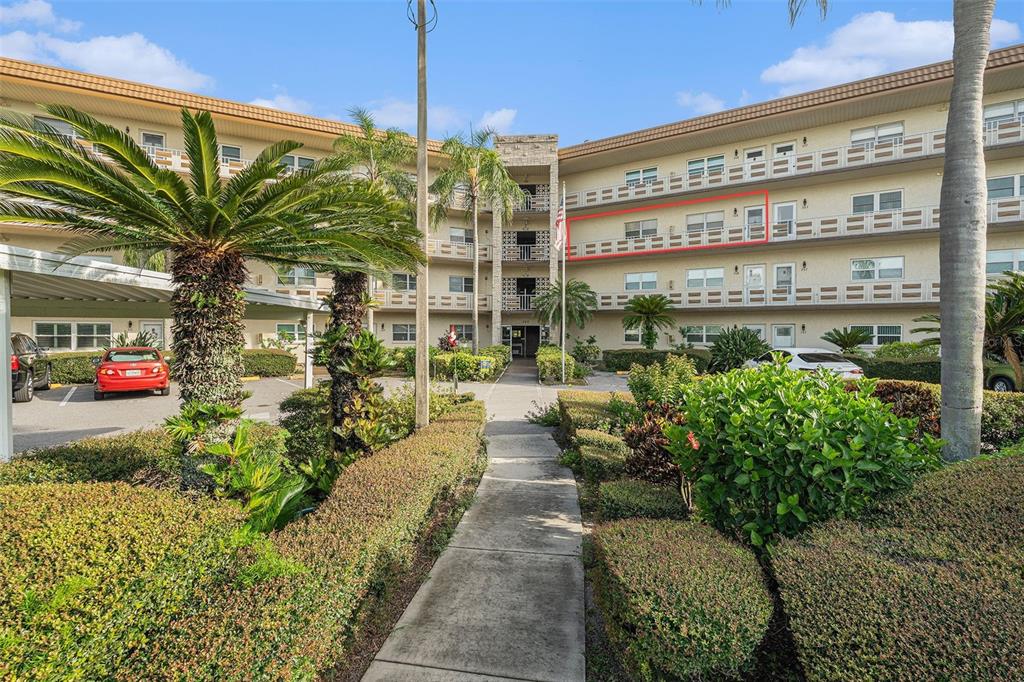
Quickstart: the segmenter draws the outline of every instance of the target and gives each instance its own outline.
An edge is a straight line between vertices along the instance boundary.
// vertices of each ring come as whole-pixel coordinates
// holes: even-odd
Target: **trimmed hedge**
[[[609,407],[613,396],[631,404],[633,398],[627,393],[574,390],[563,390],[558,392],[558,403],[561,420],[560,427],[561,433],[572,439],[580,428],[608,432],[615,423],[618,415]]]
[[[238,574],[208,587],[190,612],[168,626],[119,674],[136,680],[157,669],[168,678],[187,680],[230,679],[310,679],[345,660],[360,622],[362,606],[406,567],[438,502],[450,498],[461,484],[483,468],[481,430],[486,417],[482,403],[464,403],[413,435],[347,467],[337,479],[330,495],[315,512],[294,522],[270,537],[283,562],[303,568],[255,582],[240,580]]]
[[[96,352],[88,351],[78,352],[50,353],[51,369],[51,382],[61,384],[86,384],[95,382],[96,368],[92,363],[94,358],[98,358],[102,355]]]
[[[814,528],[800,538],[782,542],[772,562],[800,660],[809,679],[992,680],[1019,679],[1024,666],[1024,536],[1024,456],[969,460],[922,477],[908,493],[884,501],[876,512],[859,521],[836,521]]]
[[[288,376],[296,372],[297,360],[295,356],[288,351],[279,349],[243,349],[242,354],[243,371],[245,376],[276,377]]]
[[[687,516],[688,510],[678,488],[670,485],[662,485],[630,479],[608,481],[600,484],[598,506],[600,516],[603,521],[608,521],[627,518],[682,519]]]
[[[230,564],[235,550],[228,538],[235,534],[243,518],[239,509],[233,505],[184,498],[174,493],[116,483],[0,486],[0,660],[0,669],[13,679],[31,680],[131,678],[129,671],[150,642],[188,613]],[[159,669],[145,668],[135,678],[156,676]]]
[[[602,358],[606,369],[610,371],[628,371],[633,364],[648,365],[655,362],[663,362],[668,355],[685,355],[693,361],[697,373],[705,373],[711,360],[710,350],[697,348],[662,350],[632,349],[604,350]]]
[[[624,457],[628,454],[629,450],[622,438],[602,431],[591,429],[577,429],[574,438],[576,446],[588,446],[600,449],[623,456]]]
[[[941,364],[938,358],[912,359],[904,360],[880,358],[871,358],[859,356],[847,356],[847,358],[862,368],[866,377],[871,378],[916,381],[938,384],[941,379]]]
[[[622,652],[622,661],[635,679],[718,679],[735,676],[750,669],[755,651],[766,634],[773,607],[759,564],[752,553],[704,525],[682,521],[635,519],[601,525],[594,532],[596,566],[593,572],[595,596],[603,614],[610,641]]]
[[[621,452],[609,451],[593,446],[579,446],[579,452],[580,470],[588,482],[599,482],[613,479],[623,476],[625,463],[625,456]]]
[[[96,351],[50,353],[52,369],[51,378],[54,383],[67,384],[90,384],[94,382],[96,370],[92,360],[102,357],[102,352]],[[243,371],[246,376],[274,377],[287,376],[295,373],[297,360],[293,354],[287,351],[278,349],[243,349],[242,354]],[[164,356],[171,368],[173,379],[174,356],[170,353],[165,351]]]
[[[562,383],[562,361],[563,353],[558,347],[547,345],[539,347],[535,357],[539,381],[543,383]],[[585,377],[588,371],[586,367],[577,362],[572,355],[564,352],[565,362],[565,374],[566,382],[571,383]]]
[[[478,349],[478,355],[489,356],[498,361],[497,366],[499,371],[511,363],[512,357],[512,350],[510,346],[502,345],[494,345],[483,347]]]
[[[484,381],[491,378],[501,371],[500,361],[493,356],[481,354],[476,355],[464,351],[442,352],[433,357],[432,362],[435,379],[453,380],[457,369],[459,381]]]

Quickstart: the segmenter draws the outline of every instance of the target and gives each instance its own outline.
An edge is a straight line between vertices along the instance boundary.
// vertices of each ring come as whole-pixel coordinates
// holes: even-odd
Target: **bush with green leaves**
[[[687,424],[666,426],[667,446],[685,477],[693,483],[694,501],[705,519],[724,531],[737,533],[757,547],[770,548],[781,537],[794,535],[811,523],[833,517],[856,515],[883,494],[907,487],[917,476],[940,465],[940,442],[925,434],[919,440],[916,420],[896,417],[884,403],[872,396],[873,382],[863,379],[862,391],[848,392],[845,381],[830,372],[808,373],[791,370],[783,363],[774,362],[705,378],[688,389],[679,408],[686,413]]]
[[[610,433],[620,433],[625,425],[619,422],[619,413],[612,408],[613,402],[629,403],[632,399],[630,395],[612,392],[573,390],[562,390],[557,393],[560,416],[560,432],[569,439],[573,438],[579,429],[592,429]]]
[[[579,454],[578,465],[580,472],[587,481],[593,483],[620,478],[624,473],[625,457],[622,452],[614,450],[608,450],[589,445],[577,446]]]
[[[882,499],[877,509],[857,520],[836,520],[815,527],[795,539],[782,541],[771,560],[800,663],[810,680],[1020,680],[1024,662],[1024,533],[1024,457],[1019,455],[984,457],[953,464],[921,477],[908,492]]]
[[[247,349],[242,352],[242,359],[243,371],[246,376],[271,377],[282,377],[295,374],[297,366],[297,359],[290,351],[278,349]]]
[[[626,456],[625,473],[632,478],[655,483],[671,483],[678,488],[684,485],[689,489],[689,483],[682,481],[679,468],[666,448],[668,441],[664,434],[664,427],[669,424],[680,425],[685,424],[685,416],[674,405],[652,402],[644,406],[642,418],[626,428],[623,441],[630,448]]]
[[[750,551],[703,524],[667,519],[630,519],[599,525],[594,532],[595,566],[591,573],[596,601],[604,618],[609,640],[619,651],[632,680],[688,679],[701,680],[734,679],[752,669],[755,652],[767,632],[773,606],[758,561]]]
[[[647,365],[635,364],[631,367],[627,381],[627,385],[637,405],[645,405],[649,402],[664,404],[675,402],[680,391],[693,382],[696,372],[692,361],[688,358],[669,354],[662,362],[655,362]]]
[[[707,370],[711,358],[710,353],[707,349],[695,348],[677,348],[671,351],[659,350],[635,349],[603,350],[603,361],[605,368],[610,371],[627,371],[635,364],[646,365],[656,362],[664,362],[665,358],[671,354],[688,357],[693,363],[697,372],[702,373]]]
[[[938,345],[916,342],[893,342],[880,345],[871,356],[876,360],[910,360],[933,359],[938,358]]]
[[[608,480],[600,484],[598,500],[598,512],[602,521],[609,521],[626,518],[681,519],[687,516],[689,509],[678,488],[674,485],[658,484],[632,479]]]
[[[571,353],[574,359],[579,363],[589,368],[593,367],[597,364],[601,357],[601,350],[596,340],[596,336],[591,335],[585,341],[578,338],[575,339]]]
[[[485,381],[491,378],[501,371],[498,361],[493,355],[473,354],[459,350],[455,352],[437,354],[432,360],[435,378],[445,380],[451,380],[455,378],[457,371],[458,379],[462,381]]]
[[[711,356],[709,371],[714,372],[725,372],[742,367],[746,361],[756,358],[771,350],[770,346],[762,340],[760,336],[752,330],[747,328],[734,326],[723,330],[710,348]]]
[[[918,357],[904,360],[872,357],[864,357],[857,356],[848,358],[863,369],[865,376],[869,378],[927,382],[928,383],[939,384],[941,380],[941,361],[937,358]]]
[[[562,383],[562,359],[564,354],[565,362],[565,379],[567,383],[579,381],[587,375],[587,368],[579,363],[568,353],[563,354],[558,347],[550,345],[543,345],[538,348],[535,358],[539,380],[543,383]]]
[[[498,373],[511,363],[512,355],[512,351],[510,346],[504,345],[493,345],[479,348],[477,355],[491,357],[496,361],[495,366]]]
[[[842,329],[834,328],[822,335],[822,340],[837,346],[842,353],[851,353],[859,351],[861,346],[871,343],[873,339],[873,333],[865,327],[843,327]]]

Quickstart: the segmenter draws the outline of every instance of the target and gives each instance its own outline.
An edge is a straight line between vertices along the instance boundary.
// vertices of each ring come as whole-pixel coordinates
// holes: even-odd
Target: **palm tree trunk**
[[[417,5],[417,180],[416,207],[416,224],[422,235],[424,253],[428,253],[428,202],[427,189],[428,185],[427,130],[426,32],[427,18],[425,0],[418,0]],[[429,422],[429,357],[428,260],[424,262],[417,270],[416,318],[415,405],[415,423],[417,429],[427,426]]]
[[[333,277],[333,287],[330,305],[329,330],[345,329],[344,338],[334,345],[327,363],[327,369],[331,378],[330,397],[332,424],[341,424],[344,419],[346,406],[350,405],[358,387],[358,377],[342,369],[349,361],[353,352],[350,341],[362,330],[362,320],[366,310],[363,298],[368,279],[366,273],[352,272],[334,272]],[[362,442],[352,434],[344,436],[333,430],[334,450],[341,453],[362,449]]]
[[[1016,350],[1015,344],[1012,336],[1005,336],[1003,342],[1003,352],[1008,364],[1012,367],[1015,377],[1015,385],[1019,391],[1024,387],[1024,367],[1022,367],[1021,359]]]
[[[984,151],[982,98],[984,73],[989,51],[989,33],[995,0],[954,0],[954,74],[945,139],[945,157],[940,204],[940,277],[942,292],[940,304],[942,361],[941,366],[941,434],[946,443],[942,453],[946,460],[961,460],[979,454],[983,377],[982,355],[984,334],[985,295],[986,205],[987,191]]]
[[[473,339],[472,337],[472,353],[477,355],[478,347],[478,339],[479,333],[478,329],[479,315],[479,298],[477,293],[479,284],[479,248],[477,247],[479,235],[478,234],[478,202],[475,196],[471,197],[472,205],[472,226],[474,238],[473,261],[473,282],[472,305]]]
[[[175,377],[179,384],[182,402],[224,403],[238,406],[243,398],[241,379],[242,372],[243,324],[245,305],[243,287],[247,273],[244,261],[238,254],[228,254],[199,249],[188,249],[175,252],[171,265],[172,278],[177,287],[171,297],[172,327]]]

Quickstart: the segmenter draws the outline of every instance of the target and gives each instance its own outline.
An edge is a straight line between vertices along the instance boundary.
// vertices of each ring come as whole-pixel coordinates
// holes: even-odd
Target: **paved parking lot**
[[[19,451],[53,445],[89,436],[110,434],[160,425],[165,417],[178,413],[179,406],[177,386],[172,384],[171,396],[163,396],[147,393],[110,394],[102,401],[94,401],[91,385],[70,386],[37,392],[32,402],[13,404],[14,450]],[[244,388],[254,394],[243,404],[247,416],[257,419],[277,420],[277,405],[286,396],[301,386],[301,381],[276,378],[270,378],[245,383]]]

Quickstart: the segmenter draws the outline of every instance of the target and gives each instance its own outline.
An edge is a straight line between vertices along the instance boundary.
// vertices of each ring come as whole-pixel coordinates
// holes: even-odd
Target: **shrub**
[[[604,521],[628,518],[648,518],[657,519],[661,518],[682,519],[688,514],[688,508],[678,488],[671,485],[656,484],[637,480],[623,479],[604,482],[600,485],[598,503],[600,518]]]
[[[917,342],[893,342],[881,345],[873,353],[872,358],[878,360],[905,360],[938,359],[938,346],[934,344],[928,344]]]
[[[0,666],[12,679],[35,680],[72,679],[112,679],[125,676],[130,661],[142,655],[151,638],[157,637],[204,599],[204,593],[225,573],[232,560],[240,514],[234,506],[183,498],[174,493],[116,483],[0,486],[0,538],[0,564],[3,568],[0,591]],[[156,676],[157,669],[144,669],[145,677]]]
[[[636,679],[719,679],[738,675],[751,667],[753,654],[767,631],[773,604],[764,584],[761,569],[753,554],[706,526],[682,521],[637,519],[621,521],[599,526],[594,533],[596,566],[593,572],[596,601],[602,611],[610,641],[623,653],[622,661]]]
[[[870,330],[864,327],[843,327],[842,329],[834,328],[822,335],[821,339],[838,347],[841,353],[857,353],[861,352],[860,346],[871,343],[874,335]]]
[[[477,355],[492,357],[495,361],[496,370],[499,372],[506,367],[510,363],[512,358],[511,346],[501,345],[493,345],[480,348]]]
[[[288,376],[295,373],[297,360],[293,354],[285,350],[275,349],[245,349],[242,353],[243,372],[247,376],[276,377]]]
[[[49,357],[51,362],[51,382],[62,384],[89,384],[95,382],[96,370],[92,360],[101,358],[101,353],[91,351],[77,352],[51,353]]]
[[[459,380],[466,381],[485,381],[500,371],[497,360],[492,355],[474,355],[467,352],[458,351],[449,353],[439,353],[432,360],[435,378],[447,380],[453,379],[457,370]]]
[[[991,391],[983,391],[982,425],[982,452],[992,452],[1024,440],[1024,393],[1011,393]]]
[[[549,427],[557,427],[560,423],[560,415],[557,401],[543,405],[538,404],[536,401],[533,401],[531,410],[526,413],[527,420],[531,423]]]
[[[327,458],[332,452],[329,423],[331,418],[329,400],[329,383],[322,383],[315,388],[295,390],[279,404],[279,420],[282,427],[287,430],[286,455],[293,464],[298,465],[319,458]]]
[[[590,446],[579,446],[579,464],[580,470],[586,480],[590,482],[596,482],[609,480],[621,477],[624,471],[625,456],[620,452],[604,450],[598,447]]]
[[[713,372],[723,372],[742,367],[745,362],[762,355],[772,349],[755,332],[749,329],[734,326],[723,330],[711,347],[711,361],[708,369]]]
[[[644,405],[651,401],[659,404],[673,402],[681,387],[693,382],[695,371],[693,363],[689,358],[669,354],[663,362],[657,362],[646,365],[634,364],[630,369],[627,384],[637,405]]]
[[[798,654],[809,679],[856,680],[1018,679],[1024,667],[1024,591],[1024,459],[1020,455],[962,462],[922,477],[909,492],[884,500],[877,511],[858,521],[839,520],[818,526],[796,539],[781,542],[772,561]]]
[[[579,363],[587,367],[592,367],[596,365],[601,356],[601,350],[596,341],[596,337],[591,335],[585,341],[576,338],[571,353],[575,360]]]
[[[680,425],[685,423],[685,416],[671,405],[648,403],[644,411],[642,420],[630,425],[625,432],[624,441],[630,450],[626,456],[625,472],[629,477],[655,483],[671,483],[679,486],[681,481],[679,468],[666,448],[668,441],[664,434],[664,427],[668,424]]]
[[[593,429],[609,433],[618,427],[616,414],[610,406],[613,397],[629,399],[629,396],[610,392],[571,390],[558,391],[558,401],[561,418],[560,425],[561,433],[572,439],[579,429]]]
[[[562,383],[562,362],[563,354],[558,347],[546,345],[539,348],[536,355],[536,363],[539,380],[543,383]],[[569,354],[565,352],[565,374],[566,382],[571,382],[581,379],[586,376],[587,370],[585,366],[581,365]]]
[[[687,391],[681,408],[686,412],[687,426],[667,426],[668,447],[684,476],[693,483],[694,499],[706,519],[723,530],[741,532],[754,546],[771,546],[779,536],[792,536],[814,521],[858,513],[881,494],[907,486],[917,474],[938,466],[940,443],[926,435],[918,443],[916,421],[897,417],[879,400],[871,396],[872,382],[864,382],[865,391],[848,392],[842,379],[829,372],[809,374],[791,370],[783,363],[766,363],[758,367],[709,377]]]
[[[855,356],[850,356],[851,360],[862,368],[866,377],[870,378],[918,381],[939,384],[941,379],[941,363],[937,358],[931,359],[913,359],[905,360],[870,358]]]
[[[618,350],[603,350],[603,363],[608,371],[627,371],[635,364],[647,365],[656,362],[662,362],[671,351],[639,349],[622,349]]]
[[[604,450],[625,457],[629,450],[622,438],[602,431],[591,429],[577,429],[575,433],[574,439],[576,446],[588,446]]]
[[[89,351],[77,352],[53,353],[50,356],[52,365],[51,378],[54,383],[69,384],[90,384],[94,382],[96,370],[92,360],[101,358],[103,352]],[[248,376],[273,377],[287,376],[295,373],[297,360],[293,354],[284,350],[283,349],[246,349],[242,350],[243,373]],[[165,352],[164,356],[171,368],[173,377],[174,356]]]

